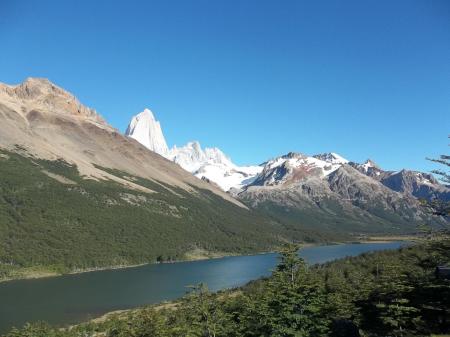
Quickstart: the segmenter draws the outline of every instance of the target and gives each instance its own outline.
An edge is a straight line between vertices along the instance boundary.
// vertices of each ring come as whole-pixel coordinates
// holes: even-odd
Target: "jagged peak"
[[[300,158],[304,156],[305,155],[299,152],[295,152],[291,151],[292,152],[289,152],[285,155],[281,157],[286,158]]]
[[[330,153],[325,153],[317,154],[312,157],[322,160],[331,164],[346,164],[350,162],[345,158],[338,154],[333,152],[328,152]]]
[[[144,110],[140,113],[135,116],[135,117],[144,118],[148,118],[156,121],[156,119],[152,111],[148,108],[144,108]]]
[[[361,165],[364,170],[366,171],[370,169],[375,169],[380,170],[380,168],[374,161],[369,158]]]
[[[146,108],[143,111],[134,116],[129,124],[125,133],[126,136],[133,138],[146,147],[150,150],[159,154],[165,157],[169,157],[169,150],[159,122],[155,118],[153,113],[150,109]]]

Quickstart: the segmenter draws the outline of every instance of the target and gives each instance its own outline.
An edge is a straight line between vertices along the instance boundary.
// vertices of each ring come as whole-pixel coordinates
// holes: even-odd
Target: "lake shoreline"
[[[239,256],[253,256],[274,253],[275,249],[270,251],[267,251],[244,254],[217,252],[209,252],[209,256],[199,256],[189,255],[190,252],[186,253],[189,258],[184,259],[168,261],[123,265],[119,265],[79,269],[64,273],[60,273],[48,269],[36,267],[38,269],[27,272],[18,270],[17,273],[23,273],[20,276],[16,277],[0,279],[0,283],[24,280],[28,280],[50,278],[65,276],[70,275],[75,275],[93,272],[113,270],[134,268],[149,265],[168,264],[172,264],[190,262],[219,259],[228,257]],[[300,244],[303,247],[326,245],[328,244],[306,244]],[[339,243],[330,243],[333,244],[341,244]]]
[[[28,272],[26,269],[17,271],[17,277],[12,277],[0,279],[0,283],[24,280],[28,280],[50,278],[88,273],[92,272],[122,269],[134,268],[147,265],[168,264],[209,260],[219,259],[227,257],[240,256],[254,256],[274,253],[277,250],[271,250],[269,251],[257,252],[245,254],[230,253],[222,252],[213,252],[201,251],[205,254],[196,255],[191,252],[186,253],[187,258],[178,260],[158,262],[154,262],[125,265],[117,265],[82,269],[78,269],[68,272],[62,273],[40,266],[30,267]],[[365,243],[387,243],[397,241],[413,241],[417,240],[417,236],[408,235],[400,236],[379,236],[369,237],[362,239],[339,242],[309,243],[300,243],[301,248],[316,246],[323,246],[356,243],[364,244]]]
[[[112,315],[126,316],[129,312],[145,307],[154,306],[164,308],[168,306],[173,307],[186,293],[186,285],[206,283],[212,292],[233,289],[260,278],[269,276],[278,260],[275,253],[263,253],[211,259],[190,263],[186,262],[161,264],[142,268],[128,268],[124,271],[93,273],[89,275],[63,278],[54,277],[33,282],[0,283],[0,296],[3,300],[0,312],[5,313],[0,318],[0,334],[8,331],[14,326],[23,326],[26,322],[46,321],[63,329],[89,322],[93,320],[100,321]],[[346,244],[310,245],[300,250],[300,256],[309,264],[325,263],[349,256],[355,256],[367,252],[388,249],[397,249],[405,245],[404,241],[383,244],[372,242],[368,244],[350,243]],[[52,306],[47,305],[50,299]]]
[[[112,317],[116,316],[120,318],[124,318],[129,314],[147,308],[158,310],[166,308],[175,308],[180,301],[180,298],[170,300],[165,300],[157,303],[125,309],[121,309],[110,311],[86,321],[64,327],[61,329],[70,329],[77,326],[88,323],[101,323],[106,321]],[[339,242],[324,244],[308,244],[302,245],[302,248],[309,247],[315,247],[336,245],[355,244],[383,244],[395,242],[412,242],[417,241],[418,237],[416,236],[406,236],[400,239],[399,235],[390,239],[387,237],[378,237],[371,239],[362,240],[347,242]],[[275,252],[264,252],[256,254],[238,255],[231,255],[214,258],[206,258],[200,260],[209,260],[232,256],[252,256],[270,254]],[[178,261],[172,263],[185,262],[190,262],[188,261]],[[224,289],[228,291],[233,289]],[[233,290],[238,291],[238,288]]]

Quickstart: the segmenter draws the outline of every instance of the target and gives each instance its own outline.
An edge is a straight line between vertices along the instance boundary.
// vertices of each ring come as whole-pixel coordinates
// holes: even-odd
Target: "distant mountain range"
[[[394,191],[429,200],[436,198],[450,201],[450,189],[437,181],[431,174],[403,169],[397,172],[383,170],[369,158],[364,164],[353,163],[336,153],[327,153],[310,156],[289,154],[268,161],[262,164],[242,167],[235,165],[229,157],[216,147],[202,149],[198,141],[193,141],[180,148],[175,146],[169,150],[163,134],[160,123],[149,109],[144,109],[144,111],[133,117],[126,131],[126,135],[135,139],[149,149],[173,161],[199,178],[204,179],[216,184],[225,191],[232,190],[235,195],[237,189],[243,189],[252,185],[279,185],[285,183],[288,178],[292,180],[288,173],[293,170],[302,171],[305,178],[310,171],[314,171],[324,178],[343,166],[347,165],[372,178]],[[303,174],[297,171],[297,177]]]
[[[437,198],[446,201],[450,200],[450,188],[439,183],[431,174],[407,170],[395,172],[383,170],[370,159],[362,164],[354,163],[335,153],[326,153],[309,156],[299,153],[290,153],[267,161],[261,164],[247,167],[238,167],[219,148],[214,148],[202,150],[198,142],[192,142],[183,147],[168,150],[166,145],[160,154],[173,161],[199,178],[215,184],[235,197],[253,208],[261,210],[275,218],[312,228],[331,229],[335,226],[336,221],[346,223],[338,226],[338,230],[343,230],[345,226],[353,229],[368,230],[367,225],[371,228],[389,230],[412,228],[412,224],[424,222],[440,223],[440,220],[432,219],[423,210],[418,199],[430,200]],[[160,125],[149,110],[148,109],[134,117],[127,130],[127,135],[157,152],[158,144],[166,144]],[[142,119],[144,132],[133,132],[137,119]]]

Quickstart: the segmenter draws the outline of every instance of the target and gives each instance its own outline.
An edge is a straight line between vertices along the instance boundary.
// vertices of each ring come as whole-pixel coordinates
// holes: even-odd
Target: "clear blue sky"
[[[131,116],[149,106],[161,122],[169,145],[181,145],[196,138],[205,146],[218,146],[238,164],[258,163],[289,151],[297,151],[309,154],[334,151],[354,161],[364,161],[368,156],[387,169],[407,168],[429,170],[434,166],[424,158],[448,152],[448,135],[450,131],[450,1],[417,0],[283,1],[241,0],[117,1],[38,1],[0,0],[0,82],[17,83],[30,76],[45,77],[74,93],[84,103],[95,108],[115,127],[124,132]]]

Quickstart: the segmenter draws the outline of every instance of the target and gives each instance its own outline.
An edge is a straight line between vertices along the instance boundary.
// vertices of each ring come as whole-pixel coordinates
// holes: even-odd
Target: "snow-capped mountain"
[[[203,164],[207,163],[222,164],[230,167],[234,165],[231,161],[220,149],[216,148],[208,148],[202,149],[200,143],[197,141],[188,142],[184,147],[178,147],[174,146],[170,151],[170,158],[186,170],[192,172],[196,172]]]
[[[286,155],[281,156],[264,163],[264,167],[262,171],[255,179],[252,185],[271,186],[292,183],[296,182],[304,178],[314,176],[319,177],[323,177],[327,176],[348,162],[345,158],[333,153],[317,155],[312,157],[299,153],[290,152]]]
[[[160,124],[149,109],[145,109],[144,111],[133,117],[131,122],[126,131],[126,135],[135,139],[149,149],[173,161],[187,171],[192,173],[197,177],[214,183],[225,191],[235,188],[239,189],[253,181],[257,174],[262,171],[262,166],[248,166],[240,167],[234,164],[229,157],[216,147],[203,149],[198,141],[192,141],[181,147],[174,146],[173,148],[169,149],[163,134]]]
[[[324,191],[323,186],[339,170],[341,176],[346,172],[346,177],[354,175],[356,171],[372,179],[375,184],[382,184],[391,191],[398,192],[411,197],[428,199],[439,198],[446,200],[450,199],[450,189],[438,183],[431,175],[412,171],[404,170],[396,172],[382,170],[375,162],[369,159],[362,164],[351,162],[336,153],[324,153],[311,156],[293,152],[270,160],[258,166],[249,166],[241,167],[234,164],[230,158],[217,148],[202,148],[198,141],[190,142],[181,147],[168,148],[160,124],[149,109],[145,110],[134,117],[127,129],[126,135],[135,139],[149,149],[173,161],[187,171],[199,178],[218,185],[222,190],[231,192],[235,196],[251,186],[261,186],[283,188],[288,188],[299,184],[317,194]],[[313,181],[314,187],[309,186]],[[350,190],[355,188],[349,185]]]
[[[248,166],[240,167],[234,164],[229,157],[224,154],[221,150],[215,147],[202,149],[198,141],[188,143],[184,146],[179,148],[175,146],[170,150],[169,158],[186,170],[192,173],[197,177],[201,179],[205,178],[210,181],[216,184],[222,189],[226,191],[235,188],[239,189],[253,181],[256,175],[262,170],[262,166]]]
[[[145,108],[144,111],[140,113],[133,117],[125,133],[126,136],[136,139],[140,143],[152,151],[157,153],[165,157],[168,157],[169,153],[168,147],[161,129],[160,122],[156,120],[151,110]]]
[[[331,229],[336,230],[348,226],[362,230],[367,230],[368,223],[371,229],[396,231],[400,229],[414,231],[417,223],[431,221],[428,223],[439,224],[440,219],[435,222],[430,217],[421,207],[416,195],[410,191],[414,190],[415,182],[411,183],[405,179],[401,179],[402,188],[396,185],[400,179],[395,175],[389,180],[384,181],[379,177],[391,177],[390,174],[378,176],[375,172],[384,172],[371,161],[361,164],[351,163],[336,153],[330,153],[311,156],[292,152],[265,162],[261,173],[249,184],[233,195],[252,207],[293,224],[314,224],[314,228]],[[425,182],[431,183],[431,179],[421,179]],[[415,179],[421,178],[415,174]],[[376,177],[370,175],[374,173]],[[340,225],[336,226],[339,221]]]

